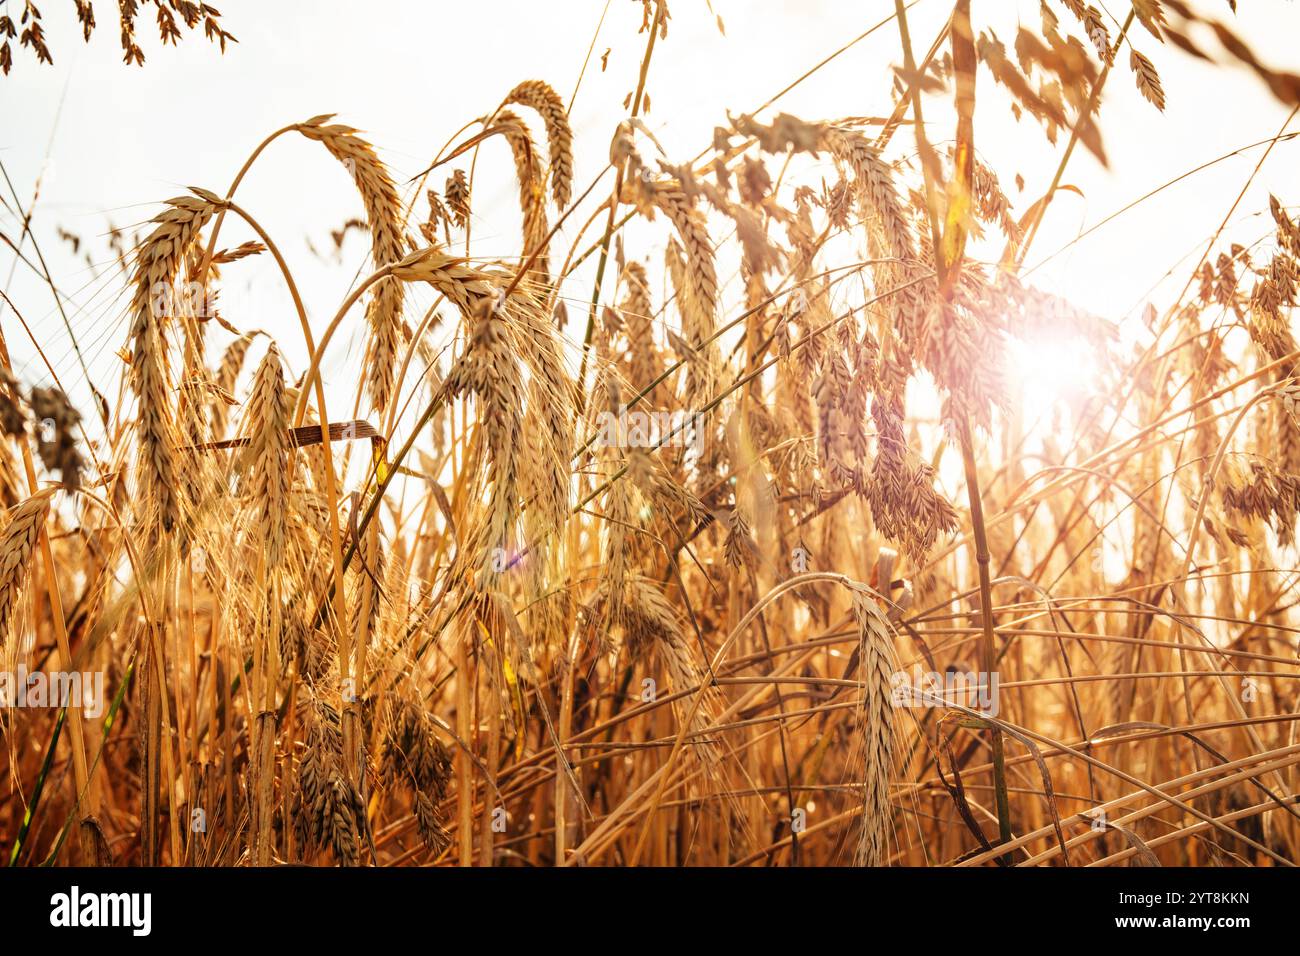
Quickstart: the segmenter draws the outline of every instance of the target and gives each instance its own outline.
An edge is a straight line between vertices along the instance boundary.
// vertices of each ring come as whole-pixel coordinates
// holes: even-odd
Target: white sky
[[[163,50],[145,15],[138,30],[148,59],[143,69],[121,65],[113,5],[97,3],[100,25],[89,46],[82,43],[68,3],[42,3],[57,63],[39,67],[21,50],[10,77],[0,79],[0,156],[25,206],[44,167],[45,175],[33,229],[59,285],[79,306],[72,319],[99,385],[113,400],[127,317],[115,268],[96,280],[55,235],[60,226],[84,237],[100,259],[107,258],[106,228],[142,222],[158,211],[155,203],[199,184],[222,194],[253,146],[274,129],[327,111],[366,132],[401,183],[414,176],[464,123],[493,109],[515,82],[545,78],[568,100],[604,7],[604,2],[344,3],[333,2],[222,0],[223,23],[240,39],[223,57],[198,35]],[[706,147],[728,111],[749,111],[832,51],[893,12],[893,0],[712,0],[674,0],[668,39],[657,46],[649,75],[650,124],[671,162],[685,162]],[[1105,172],[1080,149],[1064,178],[1085,193],[1060,195],[1028,259],[1031,265],[1089,226],[1161,183],[1224,153],[1276,134],[1288,114],[1257,79],[1234,66],[1210,69],[1138,29],[1132,37],[1161,72],[1169,103],[1163,116],[1138,96],[1124,54],[1106,87],[1102,124],[1112,166]],[[1257,148],[1195,176],[1128,213],[1034,274],[1034,281],[1114,320],[1136,315],[1153,284],[1213,233],[1262,152]],[[305,242],[329,248],[329,231],[362,211],[347,175],[317,144],[285,136],[259,162],[237,196],[280,244],[302,289],[314,327],[323,328],[366,260],[367,241],[354,233],[339,264],[316,259]],[[634,86],[644,44],[640,3],[612,0],[574,106],[578,194],[604,165],[624,98]],[[888,113],[891,66],[901,62],[897,29],[891,22],[783,98],[775,107],[809,119]],[[976,144],[1021,214],[1046,188],[1065,137],[1052,149],[1028,119],[1017,127],[986,69],[980,72]],[[222,314],[241,327],[274,332],[297,372],[305,358],[293,313],[268,256],[228,269]],[[516,185],[503,143],[483,150],[476,181],[476,255],[517,253]],[[48,289],[20,263],[9,278],[12,254],[0,248],[0,280],[41,338],[65,383],[84,401],[77,369]],[[1296,70],[1300,5],[1286,0],[1243,0],[1234,26],[1271,65]],[[1278,145],[1240,208],[1231,236],[1249,243],[1268,231],[1267,192],[1300,204],[1300,141]],[[1018,14],[1037,25],[1037,0],[985,0],[975,4],[977,29],[991,24],[1010,48]],[[350,398],[358,376],[360,333],[333,348],[324,368],[332,390]],[[920,0],[910,14],[914,44],[922,54],[951,6],[950,0]],[[0,307],[0,322],[29,384],[48,379],[9,311]],[[252,236],[232,221],[220,244],[229,247]],[[931,135],[942,141],[952,133],[938,110]],[[591,294],[586,275],[568,291],[579,301]],[[1227,3],[1202,0],[1200,7],[1227,19]],[[911,149],[905,130],[896,137],[891,157]],[[0,211],[0,229],[16,237],[16,220]],[[612,47],[607,72],[600,73],[599,56]],[[1027,180],[1024,194],[1014,191],[1017,171]],[[725,19],[726,36],[714,25],[714,11]],[[1128,4],[1116,2],[1108,10],[1122,17]]]

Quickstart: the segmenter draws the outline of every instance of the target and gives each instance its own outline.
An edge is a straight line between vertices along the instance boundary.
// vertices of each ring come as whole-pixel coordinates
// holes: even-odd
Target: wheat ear
[[[561,210],[568,205],[571,197],[573,174],[572,132],[567,113],[560,97],[550,85],[541,80],[531,80],[519,84],[507,95],[505,103],[525,106],[534,110],[542,117],[549,146],[549,169],[553,198]]]
[[[401,205],[397,190],[386,168],[369,142],[360,137],[354,128],[326,122],[332,117],[327,115],[314,118],[295,127],[302,135],[319,142],[348,169],[358,190],[365,208],[372,239],[372,258],[377,268],[400,260],[407,251],[403,239]],[[367,306],[366,317],[373,336],[367,358],[366,383],[373,406],[381,411],[387,408],[393,387],[395,362],[402,335],[403,287],[400,282],[380,280]]]
[[[132,279],[133,295],[129,336],[133,346],[128,380],[139,404],[137,428],[139,444],[137,470],[142,480],[144,500],[157,501],[157,514],[164,530],[170,531],[181,517],[177,485],[173,403],[164,324],[166,310],[180,266],[204,225],[222,203],[218,197],[206,191],[197,191],[195,196],[178,197],[167,202],[168,208],[154,218],[155,228],[136,251]]]
[[[247,476],[247,487],[256,512],[260,538],[264,543],[264,555],[268,569],[277,568],[284,559],[290,507],[289,484],[289,459],[291,452],[290,418],[292,409],[278,349],[273,343],[259,365],[246,412],[249,436],[243,459]]]
[[[49,509],[54,489],[46,489],[28,498],[16,507],[0,538],[0,647],[3,645],[12,625],[16,607],[27,580],[32,561],[32,555]]]
[[[859,714],[865,762],[862,824],[854,862],[861,866],[882,866],[887,858],[889,837],[892,830],[892,817],[888,788],[894,761],[896,745],[891,694],[891,678],[897,669],[892,628],[870,593],[855,588],[853,592],[853,610],[859,631],[859,672],[862,685],[862,704]]]

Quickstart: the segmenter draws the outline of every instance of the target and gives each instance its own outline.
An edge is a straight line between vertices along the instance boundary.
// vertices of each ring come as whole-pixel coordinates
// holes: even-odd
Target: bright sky
[[[162,50],[142,17],[143,69],[121,65],[114,12],[101,1],[100,26],[89,45],[82,44],[69,3],[42,4],[56,62],[39,68],[23,50],[0,87],[0,156],[24,207],[44,173],[33,229],[58,284],[73,301],[70,317],[99,385],[113,401],[127,319],[117,271],[105,262],[98,280],[57,236],[60,227],[82,236],[101,263],[107,259],[107,229],[142,222],[159,210],[155,203],[197,184],[223,194],[248,153],[271,130],[327,111],[366,132],[401,183],[414,176],[463,124],[492,110],[515,82],[545,78],[568,100],[606,5],[602,1],[430,3],[224,0],[223,22],[240,39],[223,57],[199,36]],[[649,78],[649,122],[671,162],[686,162],[706,147],[728,111],[748,112],[813,65],[893,12],[893,0],[711,0],[674,0],[668,40],[656,48]],[[1169,105],[1162,115],[1139,96],[1123,55],[1106,88],[1102,126],[1112,163],[1106,172],[1079,150],[1064,178],[1084,195],[1061,194],[1028,259],[1031,266],[1086,228],[1168,180],[1232,150],[1275,136],[1288,116],[1257,79],[1235,66],[1209,68],[1138,29],[1132,37],[1162,74]],[[1164,273],[1200,253],[1263,152],[1257,147],[1184,181],[1106,226],[1032,274],[1034,281],[1114,320],[1136,315]],[[316,144],[286,136],[261,159],[237,195],[282,247],[303,291],[314,327],[323,327],[366,262],[367,241],[352,234],[340,262],[322,261],[307,248],[330,249],[329,232],[362,210],[345,172]],[[576,194],[603,168],[624,98],[634,87],[644,45],[640,3],[611,0],[571,114],[577,137]],[[781,99],[776,108],[811,119],[888,113],[891,66],[900,62],[898,29],[890,22]],[[980,70],[976,145],[1021,214],[1046,189],[1065,138],[1053,149],[1029,120],[1017,126],[987,71]],[[222,312],[240,328],[264,328],[277,335],[295,372],[306,359],[289,302],[268,256],[228,269]],[[475,201],[477,254],[517,253],[516,185],[503,143],[495,143],[479,160]],[[85,392],[49,289],[24,266],[0,249],[0,277],[79,401]],[[1239,208],[1229,236],[1250,243],[1268,231],[1267,194],[1300,204],[1300,141],[1278,144]],[[1244,0],[1234,25],[1268,64],[1295,70],[1300,5],[1288,0]],[[981,0],[974,4],[977,29],[990,25],[1010,48],[1018,15],[1036,25],[1038,0]],[[332,351],[324,367],[327,381],[350,397],[360,364],[359,333]],[[922,54],[951,8],[951,0],[918,0],[910,13],[913,43]],[[0,321],[28,384],[48,379],[9,310],[0,306]],[[938,111],[927,116],[937,141],[951,137],[951,123]],[[252,237],[233,223],[223,233],[223,247]],[[12,213],[0,212],[0,229],[13,238],[20,230]],[[895,138],[891,159],[911,150],[906,130]],[[1228,19],[1227,3],[1202,0],[1201,8]],[[568,291],[577,301],[591,294],[585,277]],[[1014,190],[1017,171],[1026,178],[1024,193]],[[1113,3],[1108,11],[1122,17],[1128,4]],[[609,47],[608,69],[601,73],[600,56]]]

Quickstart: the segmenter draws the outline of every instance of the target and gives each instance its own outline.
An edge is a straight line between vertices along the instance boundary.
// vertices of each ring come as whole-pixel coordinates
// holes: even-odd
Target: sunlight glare
[[[1082,339],[1046,338],[1034,340],[1022,340],[1013,338],[1008,340],[1007,361],[1007,378],[1009,386],[1020,395],[1021,404],[1027,420],[1045,419],[1058,401],[1075,402],[1097,390],[1098,366],[1092,347]]]

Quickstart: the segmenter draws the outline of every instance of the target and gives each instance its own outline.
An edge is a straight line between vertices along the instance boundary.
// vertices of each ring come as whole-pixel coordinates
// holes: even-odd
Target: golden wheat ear
[[[377,269],[403,259],[407,251],[402,222],[401,202],[391,176],[371,144],[350,127],[327,122],[333,117],[327,115],[313,118],[295,127],[304,137],[321,143],[348,171],[362,199],[371,233],[372,243],[371,257]],[[382,280],[375,286],[366,311],[366,318],[372,333],[365,374],[366,387],[374,409],[385,411],[391,398],[397,353],[401,344],[403,320],[404,284],[395,280]]]
[[[891,695],[892,681],[897,669],[893,629],[869,588],[853,588],[853,612],[859,632],[858,654],[861,703],[859,718],[864,757],[862,820],[855,855],[855,863],[860,866],[882,866],[887,862],[889,841],[893,828],[889,786],[895,763],[896,735],[894,724],[894,707]]]
[[[56,488],[40,491],[23,501],[12,511],[0,537],[0,648],[4,647],[8,635],[13,625],[15,610],[28,578],[35,546],[44,526]]]
[[[568,206],[572,193],[573,161],[572,133],[567,113],[559,96],[549,84],[539,80],[533,80],[520,83],[506,96],[505,103],[525,106],[537,111],[543,120],[549,146],[549,172],[553,196],[556,204],[561,210]]]
[[[170,199],[165,210],[154,218],[155,228],[136,250],[131,276],[132,298],[129,336],[132,348],[128,379],[138,404],[136,429],[138,434],[137,470],[141,496],[157,505],[155,510],[163,530],[170,531],[181,518],[181,504],[177,480],[175,408],[167,352],[167,323],[175,314],[175,285],[182,264],[197,242],[201,230],[223,202],[211,193],[196,189],[196,195]]]

